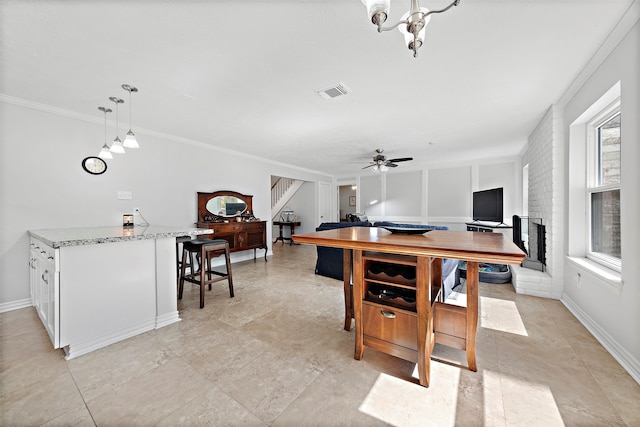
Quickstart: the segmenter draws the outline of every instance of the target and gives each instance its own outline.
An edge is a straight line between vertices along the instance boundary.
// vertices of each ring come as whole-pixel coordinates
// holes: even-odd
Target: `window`
[[[587,206],[587,237],[587,257],[595,261],[620,271],[621,267],[620,191],[621,129],[620,103],[618,99],[594,118],[587,126],[588,140],[586,200]]]

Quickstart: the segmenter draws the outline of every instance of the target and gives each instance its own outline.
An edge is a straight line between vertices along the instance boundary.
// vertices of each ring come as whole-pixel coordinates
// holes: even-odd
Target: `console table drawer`
[[[415,313],[406,312],[392,307],[371,303],[367,301],[363,301],[362,310],[363,332],[364,335],[384,341],[413,350],[417,350],[417,318]]]

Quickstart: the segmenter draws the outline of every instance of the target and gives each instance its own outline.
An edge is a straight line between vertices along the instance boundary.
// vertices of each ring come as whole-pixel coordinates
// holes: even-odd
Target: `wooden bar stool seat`
[[[183,248],[179,282],[178,299],[182,299],[184,283],[186,281],[200,285],[200,308],[204,308],[204,298],[205,284],[211,291],[213,283],[227,279],[229,285],[230,297],[234,297],[232,273],[231,266],[229,245],[227,241],[222,239],[196,239],[183,242]],[[226,272],[221,272],[213,270],[211,266],[211,259],[223,255],[225,256],[226,268]],[[196,261],[200,264],[196,267]],[[187,268],[189,268],[189,272],[187,275]]]

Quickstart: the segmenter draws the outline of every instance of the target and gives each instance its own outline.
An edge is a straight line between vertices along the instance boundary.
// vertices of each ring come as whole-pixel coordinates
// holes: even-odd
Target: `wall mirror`
[[[198,192],[198,222],[222,221],[241,216],[252,216],[252,196],[230,191],[219,191],[211,193]]]

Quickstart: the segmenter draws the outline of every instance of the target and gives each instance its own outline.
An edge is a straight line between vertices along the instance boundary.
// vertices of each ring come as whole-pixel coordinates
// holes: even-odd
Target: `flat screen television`
[[[478,191],[473,193],[473,202],[472,206],[473,212],[473,221],[481,221],[503,223],[503,187],[480,191]]]

